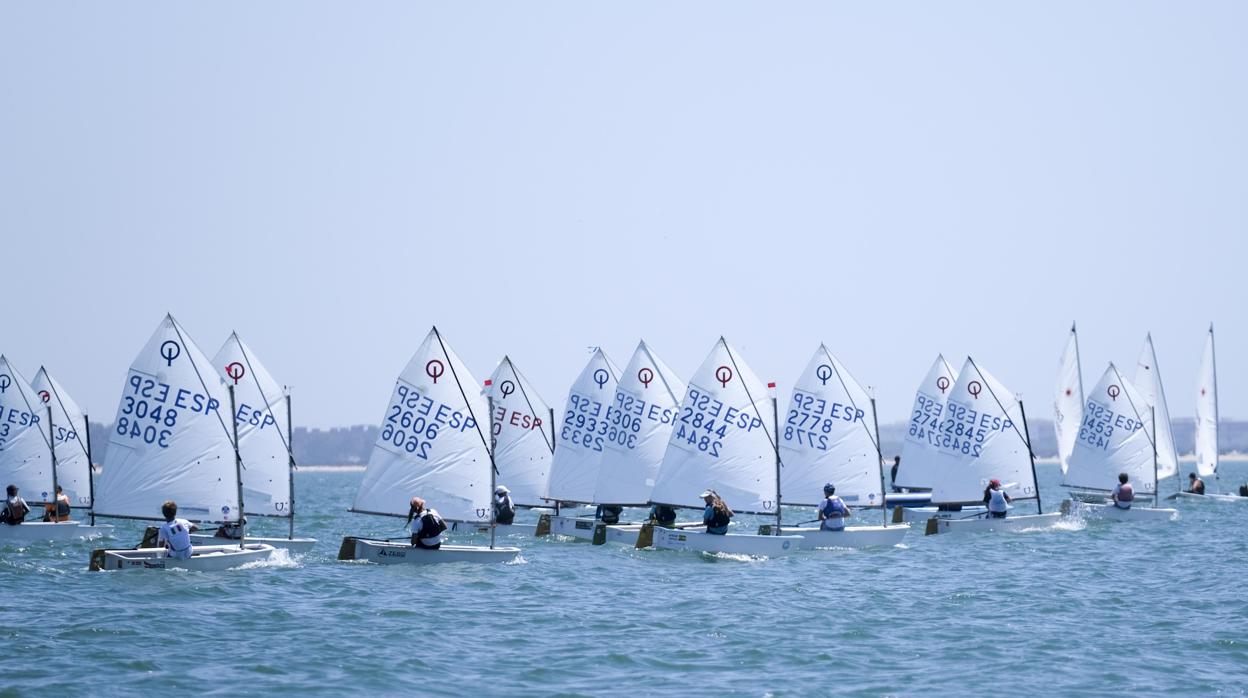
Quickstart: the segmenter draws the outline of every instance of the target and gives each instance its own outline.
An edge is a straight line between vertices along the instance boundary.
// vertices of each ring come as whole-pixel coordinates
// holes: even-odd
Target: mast
[[[51,464],[53,487],[52,493],[53,511],[52,519],[60,519],[57,515],[59,503],[56,491],[58,485],[57,466],[57,457],[55,449],[55,438],[53,422],[53,411],[50,403],[47,407],[49,444],[51,455]]]
[[[1040,492],[1039,482],[1036,475],[1034,451],[1032,449],[1023,401],[1019,398],[1018,402],[1023,423],[1025,439],[1031,466],[1031,470],[1034,486],[1035,484],[1037,507],[1037,514],[1043,514]]]
[[[490,509],[490,548],[494,549],[495,545],[496,529],[496,516],[497,512],[494,503],[497,473],[495,463],[494,449],[492,445],[494,441],[494,408],[492,394],[487,395],[487,401],[489,416],[489,432],[491,435],[491,446],[487,451],[489,455],[490,467],[490,496],[491,500]]]
[[[883,513],[884,525],[887,526],[889,522],[889,514],[886,502],[886,493],[883,460],[878,425],[878,414],[876,410],[876,405],[875,398],[871,397],[871,402],[875,434],[875,441],[881,489],[881,508]]]
[[[83,414],[86,438],[86,448],[88,464],[88,473],[89,495],[91,502],[91,506],[89,510],[89,515],[90,525],[95,526],[94,506],[95,502],[94,489],[94,464],[92,454],[89,415]]]
[[[294,480],[295,460],[293,454],[293,428],[291,398],[288,386],[286,390],[287,424],[288,429],[287,438],[287,444],[289,472],[289,503],[290,509],[288,539],[294,539],[295,507],[295,493]]]
[[[554,420],[555,418],[555,411],[553,407],[549,407],[549,423],[551,431],[551,445],[552,457],[555,451],[557,439],[555,438],[556,428]],[[555,516],[560,516],[560,503],[558,499],[554,500],[555,508]],[[548,472],[547,483],[548,481],[547,490],[549,493],[549,474]]]
[[[1211,322],[1209,331],[1210,339],[1210,351],[1212,366],[1214,398],[1213,402],[1214,414],[1214,470],[1215,479],[1218,479],[1219,452],[1217,435],[1218,431],[1219,414],[1218,401],[1216,363],[1216,352],[1215,348],[1213,324]],[[1181,477],[1179,473],[1176,473],[1176,480],[1181,483]]]
[[[782,535],[781,528],[781,521],[782,517],[781,508],[781,463],[778,434],[778,407],[777,398],[774,393],[775,391],[775,383],[773,382],[768,384],[773,393],[771,399],[773,410],[773,432],[778,436],[773,441],[773,447],[775,455],[775,475],[776,497],[776,536]]]
[[[1158,454],[1155,436],[1152,442],[1153,450],[1154,480],[1154,498],[1156,504],[1160,505],[1158,473]],[[1150,415],[1151,427],[1155,435],[1156,420],[1155,407],[1150,405]],[[1176,472],[1176,480],[1181,484],[1182,479]]]
[[[245,541],[245,524],[242,477],[242,461],[238,438],[235,397],[234,385],[227,385],[230,400],[231,412],[231,422],[233,434],[233,443],[235,458],[237,490],[239,531],[240,531],[239,545],[240,549],[244,547]]]

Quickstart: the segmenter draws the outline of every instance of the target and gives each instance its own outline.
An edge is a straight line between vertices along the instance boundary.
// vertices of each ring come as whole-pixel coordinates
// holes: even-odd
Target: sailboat
[[[704,509],[699,493],[710,487],[739,513],[775,516],[777,528],[782,524],[780,510],[780,453],[774,434],[777,418],[775,399],[722,336],[689,382],[649,502],[679,508]],[[636,546],[719,553],[774,556],[797,552],[803,537],[794,535],[710,534],[702,531],[671,529],[646,524]]]
[[[930,501],[930,490],[938,475],[938,467],[942,460],[939,449],[940,425],[944,415],[949,395],[958,378],[957,372],[942,355],[938,355],[917,390],[909,418],[907,431],[903,443],[900,463],[895,485],[913,491],[908,494],[890,494],[886,500],[889,504],[898,503],[893,508],[893,522],[914,521],[925,522],[933,516],[942,517],[961,516],[960,510],[950,511],[927,505]],[[916,488],[925,491],[922,495],[913,492]]]
[[[563,515],[559,509],[568,504],[585,505],[594,503],[601,463],[609,445],[609,436],[618,435],[619,429],[610,423],[612,407],[621,372],[600,348],[595,348],[590,359],[569,391],[559,430],[551,468],[547,498],[555,503],[558,509],[555,515],[539,523],[537,534],[542,535],[548,532],[569,535],[594,528],[592,521],[581,517]]]
[[[339,553],[339,560],[363,560],[383,564],[425,564],[451,562],[493,563],[514,560],[519,553],[519,548],[494,546],[492,497],[495,473],[493,455],[485,436],[490,424],[481,425],[480,419],[490,420],[488,401],[479,393],[476,380],[434,326],[398,377],[381,424],[381,429],[351,510],[358,513],[406,518],[411,497],[420,496],[448,522],[491,524],[491,546],[443,545],[438,549],[419,548],[409,544],[410,535],[400,541],[351,536],[344,537]]]
[[[79,531],[89,537],[112,533],[114,526],[107,524],[95,524],[93,511],[94,471],[90,438],[89,419],[73,399],[45,368],[41,366],[30,386],[49,411],[50,436],[55,464],[56,483],[70,500],[71,509],[86,509],[89,522]]]
[[[288,522],[288,537],[251,537],[250,541],[267,544],[294,552],[307,552],[317,543],[316,539],[294,536],[294,476],[295,464],[292,447],[291,403],[289,394],[279,386],[252,350],[233,332],[212,360],[224,381],[234,389],[236,404],[235,418],[244,468],[242,475],[244,497],[247,504],[246,516],[286,518]],[[193,541],[202,544],[230,542],[230,538],[212,533],[196,533],[191,536]]]
[[[990,518],[985,511],[963,518],[930,518],[926,528],[926,534],[980,531],[998,531],[1049,526],[1062,517],[1060,513],[1043,513],[1035,475],[1034,456],[1031,447],[1022,403],[1002,384],[968,357],[949,396],[935,439],[942,458],[937,468],[938,475],[932,491],[932,502],[939,504],[969,504],[982,505],[984,492],[991,479],[1000,480],[1002,488],[1016,503],[1035,499],[1037,511],[1036,515],[1010,516],[1004,519]]]
[[[822,489],[826,483],[834,484],[837,494],[861,520],[864,511],[878,507],[884,516],[883,525],[852,525],[838,531],[825,531],[817,527],[785,527],[779,532],[803,536],[802,548],[856,548],[897,545],[909,531],[906,524],[888,526],[887,509],[884,505],[884,480],[874,400],[822,343],[796,383],[779,432],[782,468],[780,478],[783,501],[790,506],[818,507],[823,500]],[[770,533],[770,527],[764,525],[759,534]]]
[[[1216,477],[1219,463],[1218,440],[1218,423],[1219,415],[1217,393],[1216,363],[1214,347],[1214,331],[1211,323],[1206,339],[1199,368],[1196,400],[1195,421],[1195,444],[1196,472],[1203,478]],[[1225,501],[1248,502],[1248,497],[1232,494],[1206,492],[1205,496],[1182,491],[1171,497]]]
[[[95,515],[158,522],[163,501],[172,500],[178,504],[178,517],[202,524],[240,523],[244,506],[241,459],[235,422],[226,419],[236,411],[233,386],[225,386],[209,360],[172,317],[167,315],[137,356],[128,372],[110,438],[103,470],[95,481]],[[90,570],[109,570],[182,568],[215,571],[270,558],[275,549],[270,545],[248,541],[244,538],[229,544],[194,546],[192,558],[170,559],[163,548],[97,549],[91,555]]]
[[[648,502],[673,429],[686,388],[684,383],[643,340],[639,343],[618,382],[609,412],[607,433],[594,492],[594,505],[639,507]],[[598,544],[609,542],[632,546],[636,544],[643,523],[606,524],[593,518],[561,516],[551,519],[551,532],[588,540]]]
[[[1084,397],[1076,326],[1072,324],[1068,341],[1060,360],[1054,398],[1054,425],[1061,471],[1064,475],[1069,469],[1069,459],[1079,435],[1083,411]]]
[[[111,527],[82,526],[79,521],[45,522],[39,520],[43,505],[55,502],[60,473],[75,475],[60,486],[67,491],[72,487],[73,497],[85,496],[89,500],[89,483],[84,481],[80,487],[77,467],[80,463],[72,459],[70,450],[63,445],[58,451],[57,446],[70,438],[77,439],[77,427],[67,422],[57,424],[50,391],[46,401],[5,356],[0,355],[0,481],[0,487],[15,485],[31,510],[21,525],[0,525],[0,544],[30,542],[40,540],[63,540],[97,536],[107,532]],[[57,456],[65,456],[66,468],[59,467]]]
[[[1152,339],[1149,332],[1141,351],[1133,381],[1134,386],[1144,399],[1145,403],[1153,407],[1155,419],[1155,430],[1153,437],[1158,459],[1158,481],[1178,475],[1178,453],[1173,434],[1168,405]]]
[[[550,409],[533,386],[520,372],[508,356],[504,357],[485,384],[485,392],[490,402],[494,460],[499,484],[507,487],[512,501],[517,507],[548,511],[544,506],[554,448],[554,435]],[[497,533],[535,535],[537,524],[514,522],[510,524],[496,524]],[[479,532],[489,532],[488,524],[456,524],[456,531],[462,526],[472,527]]]
[[[1063,481],[1064,486],[1098,493],[1101,501],[1091,504],[1084,498],[1063,502],[1063,511],[1117,520],[1169,519],[1177,517],[1177,510],[1132,505],[1129,509],[1121,509],[1108,502],[1106,496],[1117,482],[1120,473],[1126,473],[1138,499],[1157,498],[1157,456],[1153,440],[1153,410],[1133,385],[1126,381],[1112,362],[1086,399],[1082,421]]]

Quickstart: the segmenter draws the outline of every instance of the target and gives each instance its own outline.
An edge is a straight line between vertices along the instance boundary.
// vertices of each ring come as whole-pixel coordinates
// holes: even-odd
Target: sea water
[[[1141,523],[1067,521],[1047,529],[1008,533],[926,536],[917,524],[899,548],[808,553],[763,561],[551,539],[499,538],[524,550],[519,562],[503,565],[384,566],[335,560],[342,535],[402,536],[402,520],[346,513],[361,474],[316,472],[297,475],[298,533],[321,540],[312,553],[222,573],[175,571],[87,572],[89,551],[102,543],[44,543],[0,549],[0,696],[174,694],[252,695],[282,691],[295,694],[608,695],[1032,694],[1243,693],[1248,687],[1248,596],[1244,589],[1248,503],[1176,501],[1181,520]],[[1041,465],[1045,510],[1057,510],[1061,496],[1057,466]],[[114,547],[137,544],[144,524],[118,521]],[[1221,480],[1226,491],[1248,480],[1248,466],[1227,463]],[[270,534],[285,531],[285,521],[265,520],[252,527]],[[750,532],[760,520],[740,516],[734,530]],[[809,511],[792,509],[788,521],[813,518]],[[857,520],[875,524],[882,514],[864,511]],[[1032,513],[1029,501],[1014,513]]]

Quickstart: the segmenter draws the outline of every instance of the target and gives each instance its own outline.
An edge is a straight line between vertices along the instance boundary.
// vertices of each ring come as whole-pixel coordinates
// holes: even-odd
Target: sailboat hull
[[[270,559],[275,549],[271,546],[258,543],[247,543],[240,547],[236,545],[194,546],[192,558],[178,559],[166,557],[166,551],[162,548],[147,548],[110,550],[100,549],[93,552],[90,567],[91,571],[111,571],[149,569],[184,569],[202,571],[222,571],[250,563]]]
[[[1050,527],[1062,519],[1062,514],[1054,513],[1020,516],[1011,516],[1005,519],[984,518],[964,519],[942,519],[933,517],[927,521],[925,535],[960,533],[977,533],[1015,531],[1027,529]]]
[[[409,564],[420,565],[459,562],[466,563],[503,563],[513,561],[519,554],[521,549],[513,547],[498,547],[492,548],[481,546],[444,545],[435,550],[417,548],[405,543],[349,537],[345,537],[339,553],[339,560],[363,560],[379,564]]]
[[[1099,519],[1121,521],[1175,520],[1179,518],[1178,510],[1171,508],[1151,508],[1139,506],[1134,506],[1128,509],[1121,509],[1111,504],[1103,503],[1093,504],[1071,500],[1069,505],[1063,501],[1063,511],[1075,515],[1091,519]]]
[[[802,537],[793,535],[769,536],[742,534],[712,535],[704,532],[653,527],[653,547],[657,549],[679,550],[744,555],[760,557],[773,557],[796,553],[801,549]]]
[[[894,510],[893,523],[909,522],[914,523],[924,523],[932,518],[945,519],[959,519],[973,515],[982,515],[986,513],[986,507],[978,506],[967,506],[958,511],[943,511],[933,506],[926,507],[906,507]],[[895,515],[897,511],[901,511],[900,518]]]
[[[536,535],[537,524],[495,524],[496,536],[521,536],[532,537]],[[487,524],[456,522],[451,525],[451,530],[460,533],[477,533],[488,534],[491,527]]]
[[[1174,495],[1177,499],[1192,500],[1198,500],[1228,502],[1248,502],[1248,497],[1230,494],[1215,493],[1205,494],[1204,495],[1187,492],[1179,492]]]
[[[29,522],[16,525],[8,525],[0,524],[0,545],[11,543],[22,543],[38,541],[57,541],[95,538],[111,534],[113,525],[86,525],[76,521],[65,522]]]
[[[817,528],[781,527],[781,535],[797,535],[803,537],[799,547],[804,550],[823,549],[858,549],[874,547],[888,547],[900,544],[910,529],[906,524],[885,526],[848,526],[841,531],[824,531]]]
[[[317,539],[311,538],[254,537],[250,535],[245,539],[249,542],[269,545],[277,549],[283,549],[293,553],[307,553],[317,544]],[[231,539],[220,537],[210,534],[191,534],[192,543],[196,545],[227,545],[231,544]]]

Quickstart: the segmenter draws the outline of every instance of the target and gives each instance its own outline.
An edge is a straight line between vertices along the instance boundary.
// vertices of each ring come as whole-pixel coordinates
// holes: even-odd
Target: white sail
[[[1152,416],[1147,400],[1121,375],[1112,362],[1086,399],[1082,422],[1068,468],[1063,477],[1063,485],[1085,489],[1108,491],[1113,489],[1120,473],[1127,473],[1137,493],[1150,495],[1156,492],[1156,483],[1153,448],[1147,428]]]
[[[518,370],[506,355],[491,376],[485,394],[491,398],[494,412],[491,420],[497,483],[507,487],[515,504],[529,507],[543,505],[546,494],[553,451],[553,427],[550,423],[550,409],[532,385]]]
[[[936,479],[942,459],[938,446],[939,425],[942,420],[949,393],[957,382],[958,374],[942,355],[938,355],[916,393],[901,454],[901,460],[895,484],[899,487],[912,488],[931,488]]]
[[[933,503],[980,502],[991,479],[999,479],[1005,491],[1015,500],[1034,499],[1038,496],[1029,447],[1025,437],[1020,405],[1013,393],[968,357],[949,396],[937,439],[940,451],[946,458],[932,493]]]
[[[1155,442],[1158,453],[1158,479],[1164,479],[1178,473],[1178,459],[1166,397],[1150,333],[1146,338],[1145,343],[1141,351],[1134,379],[1134,386],[1155,409],[1156,435]]]
[[[51,408],[56,462],[57,483],[69,499],[72,507],[87,508],[91,506],[90,463],[86,444],[87,422],[80,408],[45,368],[41,367],[31,386],[43,405]]]
[[[689,382],[651,497],[651,502],[676,506],[701,508],[705,505],[699,495],[708,488],[717,491],[733,510],[743,513],[774,514],[777,508],[776,455],[770,423],[773,419],[772,403],[768,391],[734,350],[721,338]]]
[[[548,493],[551,499],[567,502],[590,503],[594,502],[594,493],[610,427],[609,412],[619,379],[619,370],[600,348],[596,350],[570,390],[563,414],[551,470]]]
[[[1199,367],[1195,417],[1195,452],[1197,472],[1203,477],[1215,476],[1218,466],[1218,413],[1216,367],[1214,344],[1214,332],[1211,324],[1206,340]]]
[[[686,388],[684,382],[642,341],[638,346],[617,385],[611,410],[606,444],[595,489],[595,504],[639,505],[648,501],[667,447]]]
[[[838,496],[854,506],[880,506],[882,501],[880,457],[875,439],[875,416],[870,397],[822,343],[796,382],[790,401],[780,415],[781,483],[783,504],[815,506],[825,499],[821,488],[828,483],[835,485]]]
[[[354,512],[406,516],[412,496],[420,496],[446,519],[454,521],[481,522],[490,521],[492,505],[490,456],[479,419],[487,419],[487,404],[470,372],[434,327],[425,338],[397,380],[381,423],[381,430],[353,505]]]
[[[167,315],[131,364],[110,435],[103,471],[95,479],[95,514],[110,516],[161,519],[161,504],[166,500],[177,501],[180,517],[207,522],[238,521],[239,513],[237,467],[228,420],[229,406],[228,393],[212,364],[171,315]]]
[[[47,433],[46,408],[23,376],[4,356],[0,354],[0,481],[0,488],[12,484],[19,488],[19,494],[30,504],[51,502],[54,498],[52,462]]]
[[[1064,474],[1068,469],[1068,460],[1077,440],[1082,419],[1083,392],[1080,361],[1076,328],[1072,325],[1068,341],[1060,361],[1054,400],[1054,424],[1061,470]]]
[[[290,454],[287,441],[289,432],[287,394],[236,333],[232,333],[214,357],[213,363],[226,385],[233,385],[235,396],[235,417],[243,468],[244,503],[247,514],[278,517],[291,517]]]

